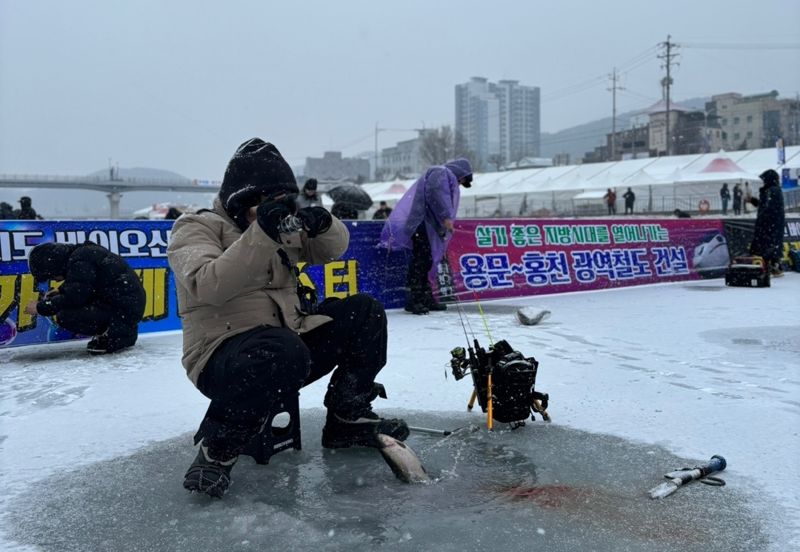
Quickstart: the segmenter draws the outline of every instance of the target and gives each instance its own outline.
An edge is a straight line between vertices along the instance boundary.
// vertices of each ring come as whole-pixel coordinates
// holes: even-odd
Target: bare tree
[[[460,157],[465,157],[474,163],[474,157],[467,146],[466,141],[460,133],[455,133],[448,124],[437,129],[429,129],[423,134],[420,150],[420,154],[424,162],[429,165],[440,165],[449,160]]]
[[[496,171],[499,172],[504,161],[502,154],[493,154],[488,157],[487,162],[495,167]]]
[[[438,129],[428,130],[423,136],[420,151],[423,161],[429,165],[439,165],[445,163],[449,158],[454,149],[454,136],[451,127],[446,125]]]
[[[466,158],[472,162],[470,163],[475,163],[475,157],[474,153],[469,148],[465,137],[460,132],[456,132],[455,135],[453,157],[456,158],[460,158],[461,157]]]
[[[375,180],[380,182],[381,181],[391,180],[392,174],[389,169],[379,169],[376,174],[375,176]]]

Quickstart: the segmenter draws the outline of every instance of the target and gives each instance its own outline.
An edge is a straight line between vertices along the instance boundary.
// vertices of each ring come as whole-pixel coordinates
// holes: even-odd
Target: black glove
[[[279,235],[279,226],[282,220],[293,214],[296,208],[296,204],[294,198],[287,197],[277,200],[263,202],[258,207],[256,212],[258,224],[265,233],[275,242],[281,243]]]
[[[295,216],[302,221],[304,229],[309,237],[313,238],[329,230],[332,223],[332,216],[325,208],[316,206],[299,209]]]

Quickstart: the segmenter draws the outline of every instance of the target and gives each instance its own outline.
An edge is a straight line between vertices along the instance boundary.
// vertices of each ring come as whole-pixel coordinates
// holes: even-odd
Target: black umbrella
[[[326,193],[333,199],[334,203],[341,204],[359,210],[367,210],[372,206],[373,202],[371,198],[360,186],[352,184],[344,184],[334,187]]]

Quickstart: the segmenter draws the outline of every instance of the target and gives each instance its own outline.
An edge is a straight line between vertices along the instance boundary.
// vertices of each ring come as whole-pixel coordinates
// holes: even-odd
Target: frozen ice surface
[[[516,431],[486,432],[482,414],[465,412],[471,382],[445,377],[451,347],[466,344],[457,309],[420,316],[390,312],[389,363],[378,379],[387,386],[389,400],[376,402],[378,412],[403,416],[415,426],[473,428],[447,437],[413,434],[410,443],[436,482],[429,485],[406,485],[396,480],[376,450],[324,451],[319,444],[325,380],[302,390],[303,451],[280,453],[265,467],[245,459],[234,469],[232,490],[221,502],[190,495],[181,488],[182,474],[194,456],[190,438],[208,402],[191,386],[180,366],[180,334],[144,336],[135,349],[109,357],[86,357],[83,343],[0,350],[0,550],[369,550],[376,547],[403,550],[543,549],[552,550],[790,550],[800,548],[800,475],[798,471],[800,414],[800,275],[789,274],[763,289],[727,288],[718,280],[545,297],[553,316],[535,328],[521,326],[514,315],[519,308],[541,308],[541,297],[482,303],[493,341],[501,339],[540,362],[537,388],[550,394],[552,425],[538,421]],[[728,459],[722,489],[691,483],[663,501],[650,500],[646,493],[670,470],[707,461],[715,453]],[[490,343],[476,307],[465,305],[469,326],[485,347]]]
[[[192,459],[190,435],[159,442],[128,456],[92,464],[84,469],[44,479],[11,504],[12,538],[38,543],[43,550],[235,550],[245,539],[252,550],[366,550],[376,547],[423,550],[481,550],[490,544],[496,550],[519,550],[532,540],[546,550],[580,550],[591,542],[592,550],[691,551],[745,551],[762,549],[767,541],[756,515],[748,510],[748,496],[734,486],[718,488],[690,484],[668,504],[648,499],[645,490],[668,468],[685,462],[656,447],[554,425],[538,424],[516,430],[490,433],[475,424],[448,437],[412,436],[410,440],[436,480],[430,484],[405,485],[396,481],[376,450],[323,451],[318,445],[324,416],[322,410],[303,410],[305,450],[277,455],[267,468],[245,459],[235,469],[231,494],[221,501],[186,494],[175,479]],[[451,427],[464,421],[463,413],[438,414],[408,411],[404,415],[434,427]]]

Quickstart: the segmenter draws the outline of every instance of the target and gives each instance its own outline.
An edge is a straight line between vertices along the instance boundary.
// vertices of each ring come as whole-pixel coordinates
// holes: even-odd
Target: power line
[[[559,99],[597,87],[607,79],[607,75],[600,75],[581,82],[567,86],[542,95],[540,102],[545,103],[554,100]],[[651,61],[655,58],[655,53],[660,45],[656,44],[639,53],[623,63],[617,66],[620,74],[627,74],[639,67]]]
[[[659,45],[656,44],[641,52],[629,60],[622,64],[618,65],[618,67],[621,71],[626,72],[630,71],[635,66],[639,66],[644,61],[649,61],[653,59]]]
[[[800,43],[721,43],[683,42],[678,45],[683,47],[697,49],[742,50],[777,50],[800,49]]]
[[[624,88],[620,90],[622,90],[623,95],[634,97],[638,99],[642,99],[647,100],[651,102],[651,104],[658,102],[658,98],[656,98],[640,93],[628,88]]]
[[[540,141],[541,145],[547,145],[558,144],[575,140],[606,137],[607,131],[587,130],[579,133],[570,134],[558,139],[542,137]],[[649,106],[644,104],[641,108],[635,108],[630,111],[634,114],[644,111]],[[564,131],[559,131],[546,134],[554,135]]]
[[[339,151],[343,152],[348,148],[352,147],[369,139],[373,138],[373,132],[366,135],[357,139],[352,140],[344,145],[338,147],[334,146],[330,147],[330,151]],[[309,157],[314,157],[306,155],[307,156],[297,156],[287,157],[286,159],[291,162],[295,162],[304,161]]]
[[[546,94],[542,95],[541,100],[542,103],[555,99],[559,99],[572,94],[584,91],[588,89],[593,88],[601,84],[607,78],[604,76],[598,76],[584,82],[562,88]]]
[[[335,149],[335,151],[343,151],[343,150],[358,144],[367,140],[373,137],[373,133],[371,132],[364,136],[354,140],[346,144]]]
[[[631,66],[621,73],[624,75],[627,75],[635,69],[637,69],[642,66],[652,61],[658,57],[654,55],[644,58],[635,64]]]

